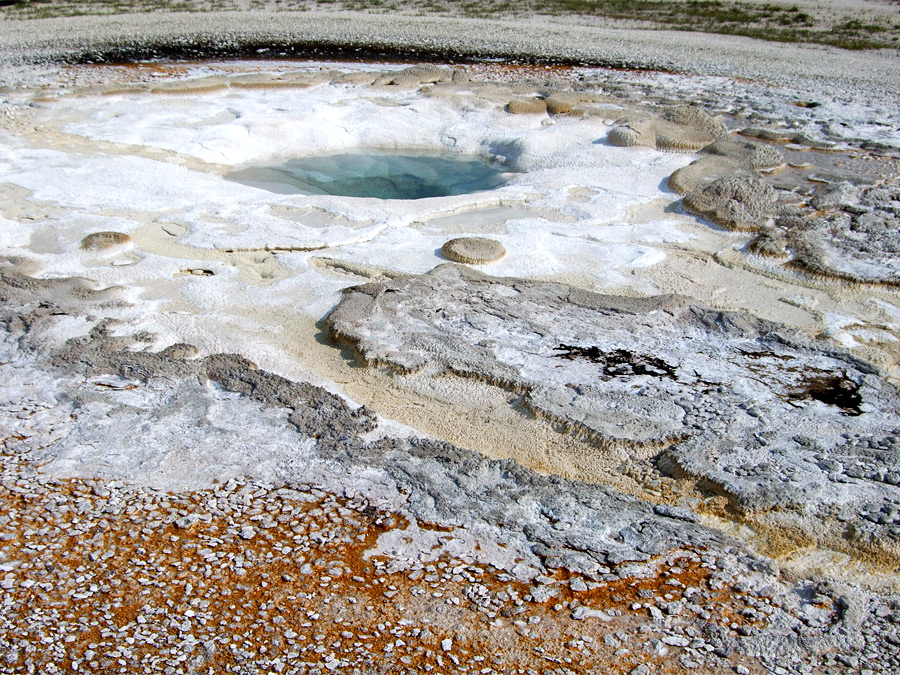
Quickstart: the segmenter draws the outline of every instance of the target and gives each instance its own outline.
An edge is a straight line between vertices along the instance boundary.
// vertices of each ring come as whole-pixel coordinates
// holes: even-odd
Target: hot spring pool
[[[492,189],[504,184],[507,180],[503,167],[477,156],[447,153],[411,152],[356,152],[292,159],[280,164],[245,167],[228,173],[227,179],[280,194],[333,195],[368,198],[409,200],[465,194]]]

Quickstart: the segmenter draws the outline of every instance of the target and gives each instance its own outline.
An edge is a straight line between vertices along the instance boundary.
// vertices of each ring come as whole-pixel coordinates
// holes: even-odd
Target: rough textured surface
[[[312,473],[322,473],[323,466],[356,467],[367,476],[364,482],[400,491],[409,513],[420,519],[438,523],[514,527],[501,538],[524,537],[517,546],[525,552],[538,542],[584,572],[595,572],[611,553],[620,561],[648,558],[646,549],[659,552],[673,546],[723,544],[728,540],[711,530],[654,514],[651,505],[604,488],[582,485],[538,474],[511,461],[490,461],[472,452],[427,439],[386,437],[371,442],[364,437],[377,426],[375,417],[365,408],[351,408],[344,400],[319,387],[287,379],[260,369],[240,356],[221,354],[186,361],[161,352],[136,351],[140,338],[111,334],[108,321],[99,321],[84,338],[70,339],[51,356],[56,372],[83,384],[55,386],[48,382],[42,397],[52,410],[44,416],[63,419],[74,412],[73,422],[54,443],[31,448],[30,459],[49,465],[104,441],[129,449],[130,460],[109,468],[107,478],[137,478],[135,470],[141,462],[161,462],[171,450],[153,440],[176,432],[180,411],[210,419],[215,392],[206,386],[208,382],[268,409],[283,410],[284,419],[298,435],[314,444],[298,446],[297,462],[307,462]],[[4,276],[4,347],[36,350],[60,316],[83,308],[82,296],[96,302],[97,296],[89,289],[74,294],[72,280],[35,280],[9,269]],[[119,392],[132,386],[141,391],[150,384],[148,404],[137,406],[119,401]],[[558,512],[565,502],[576,525],[561,532],[543,514]],[[637,521],[646,523],[643,530],[624,541],[615,533]],[[9,383],[30,377],[28,365],[7,371]],[[184,434],[179,453],[211,436]],[[145,438],[133,436],[136,424],[156,430]],[[103,419],[76,413],[94,408],[106,409]],[[40,297],[50,301],[32,311],[20,312]],[[106,386],[95,384],[105,376],[117,377]],[[167,407],[151,401],[158,396],[171,401]],[[49,425],[42,433],[59,433]]]
[[[868,500],[892,502],[900,497],[898,487],[876,480],[850,481],[823,459],[840,456],[841,466],[879,464],[887,472],[900,448],[893,445],[900,430],[899,393],[869,366],[839,352],[812,343],[780,327],[740,313],[715,311],[670,295],[639,300],[589,293],[565,286],[491,278],[461,267],[446,264],[427,275],[352,288],[327,321],[332,334],[351,342],[368,362],[388,364],[402,371],[450,372],[487,380],[523,394],[523,403],[536,413],[549,416],[575,432],[595,437],[599,445],[628,442],[636,453],[648,445],[670,446],[661,456],[663,472],[684,472],[715,485],[746,513],[773,511],[776,520],[793,511],[800,530],[807,517],[822,518],[843,534],[843,527],[827,516],[835,506],[858,533],[871,530],[859,509]],[[844,437],[848,416],[853,416],[855,429],[883,448],[878,455],[847,459],[855,453]],[[871,539],[893,550],[900,528],[888,523]]]
[[[724,177],[745,176],[753,176],[746,165],[739,160],[729,157],[712,155],[700,157],[687,166],[677,170],[669,177],[668,182],[669,187],[678,193],[686,195],[703,189],[713,182]]]
[[[443,256],[449,260],[456,262],[472,264],[485,264],[501,260],[506,254],[504,247],[499,242],[490,239],[474,237],[464,237],[451,240],[443,245],[441,251]]]
[[[665,113],[662,117],[666,120],[682,126],[691,127],[707,133],[714,138],[718,139],[727,136],[728,131],[726,127],[721,121],[716,119],[700,106],[696,105],[683,105],[675,108]]]
[[[445,443],[387,434],[371,440],[372,417],[317,387],[287,380],[228,354],[187,361],[166,354],[134,350],[149,336],[114,336],[107,323],[79,315],[88,305],[111,312],[128,309],[76,279],[39,280],[12,264],[3,270],[2,354],[28,353],[29,359],[3,364],[5,388],[0,403],[11,424],[0,457],[0,503],[12,505],[0,521],[3,532],[17,532],[20,521],[40,528],[1,541],[2,592],[7,608],[0,635],[10,673],[43,661],[10,637],[24,616],[31,634],[66,638],[52,660],[104,669],[139,657],[151,670],[168,668],[151,636],[181,635],[166,653],[189,659],[198,641],[205,645],[196,658],[210,668],[235,662],[299,668],[301,673],[369,662],[388,672],[394,657],[405,666],[426,662],[435,673],[452,672],[450,653],[467,645],[457,659],[470,659],[474,650],[507,654],[494,666],[516,659],[507,646],[537,639],[541,654],[556,654],[555,637],[599,621],[616,634],[603,644],[615,650],[647,633],[661,632],[661,640],[640,642],[642,655],[627,659],[628,671],[673,655],[699,672],[733,667],[736,659],[761,667],[789,661],[818,665],[863,648],[862,634],[875,634],[894,617],[892,599],[829,584],[793,585],[772,564],[698,521],[690,510],[644,502],[603,488],[542,476],[511,461],[493,461]],[[179,434],[178,454],[198,461],[190,446],[229,427],[246,433],[258,425],[256,418],[266,418],[267,452],[293,437],[293,454],[273,484],[236,479],[203,491],[171,493],[109,480],[129,476],[125,465],[106,464],[103,480],[53,480],[54,464],[84,445],[128,449],[126,461],[156,461],[133,429],[154,440]],[[34,599],[55,599],[57,586],[73,591],[55,602],[77,622],[79,612],[96,622],[112,608],[138,612],[113,632],[134,637],[133,648],[63,632],[34,612]],[[397,637],[376,656],[361,644],[347,649],[340,643],[373,626],[366,612],[378,603],[380,620],[408,627],[420,619],[431,629]],[[284,632],[283,643],[259,642],[281,614],[266,603],[276,603],[306,613],[302,628],[321,630],[322,638]],[[85,337],[57,345],[54,367],[44,361],[57,323],[80,319],[93,327]],[[466,280],[484,304],[492,300],[489,285],[512,287],[449,265],[431,277]],[[572,310],[628,313],[630,300],[610,301],[568,290]],[[608,651],[587,649],[571,662],[572,672],[587,673],[611,660]],[[514,290],[552,303],[559,286],[518,284]],[[667,380],[665,365],[646,357],[630,365]],[[872,643],[882,661],[895,657],[894,642]],[[228,621],[228,639],[207,629],[213,618]],[[312,649],[332,634],[323,616],[338,621],[329,650]],[[733,337],[748,328],[727,320],[721,329]],[[900,511],[865,511],[877,523]],[[122,596],[136,581],[146,592]],[[439,641],[442,660],[426,649]],[[679,302],[670,298],[661,305],[676,312]],[[87,556],[92,568],[72,567]],[[151,404],[154,396],[169,400],[166,406]],[[214,462],[206,469],[225,479]],[[33,551],[49,564],[33,564]],[[34,534],[54,535],[38,544]],[[621,371],[611,377],[642,377]]]
[[[799,145],[806,146],[816,149],[827,150],[832,149],[836,146],[834,143],[812,138],[804,133],[791,130],[781,129],[774,129],[755,127],[747,127],[740,131],[741,135],[772,141],[791,142]]]
[[[644,564],[612,565],[606,574],[586,575],[551,570],[530,580],[519,579],[452,546],[465,530],[416,522],[360,496],[349,498],[305,481],[277,487],[258,480],[230,480],[207,490],[176,494],[100,480],[47,480],[6,442],[0,453],[0,504],[4,506],[1,592],[4,603],[0,644],[5,652],[0,672],[87,670],[97,672],[173,672],[185,666],[210,672],[268,673],[381,672],[452,674],[464,669],[510,674],[540,664],[564,664],[567,673],[678,672],[687,666],[699,674],[733,670],[760,673],[786,658],[812,666],[839,664],[851,654],[878,650],[882,661],[897,657],[892,630],[899,617],[890,598],[865,596],[831,584],[792,587],[780,582],[774,569],[750,558],[685,549]],[[403,543],[417,537],[437,545],[416,559],[403,559]],[[863,631],[877,637],[865,645],[839,636]],[[45,646],[32,652],[19,636],[24,633]]]
[[[679,152],[693,152],[706,146],[712,137],[705,130],[688,127],[676,127],[660,125],[655,134],[654,148],[662,151]]]
[[[784,155],[776,148],[770,145],[764,145],[759,143],[732,138],[720,138],[704,148],[702,152],[732,158],[741,162],[756,170],[772,170],[785,164]]]
[[[692,152],[701,149],[713,141],[714,137],[705,129],[668,122],[658,117],[638,117],[619,120],[618,125],[611,130],[607,140],[613,145],[624,147],[641,146],[667,151]]]
[[[897,599],[867,592],[894,583],[860,561],[896,571],[898,536],[896,392],[878,369],[835,348],[835,340],[896,374],[896,289],[829,282],[798,274],[792,235],[830,240],[812,221],[891,210],[897,196],[869,194],[870,184],[888,180],[896,96],[873,108],[893,74],[878,54],[850,77],[834,79],[835,54],[815,49],[814,60],[830,89],[819,98],[804,51],[774,67],[794,91],[769,89],[763,81],[489,63],[452,70],[432,66],[392,71],[268,61],[168,65],[157,60],[176,49],[252,55],[274,30],[288,59],[303,21],[273,21],[264,31],[250,12],[225,40],[195,37],[196,16],[176,22],[157,14],[142,40],[128,41],[135,17],[91,22],[84,59],[158,48],[153,61],[136,67],[61,68],[43,58],[73,55],[74,18],[48,51],[29,46],[33,23],[12,39],[2,25],[4,99],[0,127],[16,144],[3,158],[1,243],[36,262],[2,268],[0,514],[0,671],[70,669],[102,671],[383,672],[584,673],[895,672]],[[403,211],[372,201],[356,217],[347,201],[264,197],[248,210],[229,195],[215,199],[227,153],[266,151],[264,126],[277,131],[275,148],[316,146],[324,137],[349,144],[372,119],[382,119],[371,144],[471,146],[524,173],[500,193]],[[724,175],[770,168],[775,144],[792,164],[763,178],[777,189],[776,223],[750,236],[706,227],[680,212],[663,179],[694,158],[612,148],[604,141],[614,118],[626,115],[655,126],[654,149],[689,148],[728,127],[766,126],[756,146],[723,138],[669,185],[693,183],[691,192]],[[355,329],[388,346],[388,359],[363,368],[316,323],[348,285],[410,276],[359,293],[375,309]],[[448,237],[500,237],[512,254],[491,269],[555,284],[437,272],[424,279]],[[697,35],[687,53],[660,59],[678,67],[746,71],[728,60],[740,39],[706,54]],[[385,37],[376,18],[354,39],[355,22],[317,16],[303,41],[345,26],[356,57]],[[78,249],[84,235],[101,230],[129,232],[132,244],[92,253]],[[552,118],[503,115],[512,96],[543,99]],[[453,46],[452,22],[421,29],[430,55]],[[461,34],[465,49],[498,50],[501,25],[476,23],[491,39]],[[846,240],[844,262],[878,255]],[[628,45],[626,58],[644,59],[649,34]],[[120,189],[96,195],[95,184],[121,186],[135,195],[112,204]],[[550,45],[575,34],[539,25]],[[669,288],[690,296],[633,300]],[[409,353],[425,364],[397,375]],[[39,55],[40,68],[9,67]],[[616,286],[615,297],[581,291]],[[540,475],[555,471],[591,484]],[[328,250],[315,260],[304,245]],[[72,630],[83,619],[97,631]]]
[[[666,151],[683,152],[693,152],[705,147],[715,139],[724,136],[727,132],[723,124],[713,118],[701,108],[696,106],[680,106],[670,110],[661,117],[645,116],[627,117],[617,121],[617,125],[609,133],[608,140],[611,144],[623,147],[644,146]]]
[[[719,225],[732,230],[757,230],[775,210],[776,202],[776,191],[761,179],[750,176],[728,176],[716,180],[704,187],[687,195],[682,203],[687,211],[702,216]]]
[[[854,281],[900,285],[900,187],[884,187],[860,189],[846,183],[822,186],[809,201],[811,207],[828,212],[823,217],[807,221],[778,220],[786,228],[789,244],[797,251],[793,264],[812,273],[848,279]]]
[[[787,249],[787,239],[777,228],[765,228],[755,237],[748,243],[747,248],[748,252],[761,256],[774,259],[786,260],[790,258],[790,254]]]
[[[4,382],[13,385],[0,399],[11,425],[0,463],[0,502],[10,505],[0,523],[4,533],[16,533],[20,523],[35,523],[21,537],[4,537],[0,552],[4,575],[0,586],[7,608],[0,633],[8,673],[51,661],[101,669],[140,662],[152,672],[186,660],[217,669],[241,662],[246,673],[269,667],[302,673],[356,664],[427,664],[432,672],[448,673],[480,651],[506,654],[494,666],[517,662],[509,644],[539,644],[541,654],[557,659],[556,639],[599,622],[616,634],[594,649],[587,639],[566,644],[579,652],[569,672],[586,673],[611,662],[611,651],[635,642],[636,655],[625,660],[628,671],[673,655],[699,673],[734,667],[735,662],[769,667],[785,661],[832,664],[864,647],[861,635],[880,635],[895,617],[893,600],[834,585],[790,585],[772,564],[705,526],[689,510],[643,502],[606,489],[539,475],[510,461],[493,461],[449,445],[415,438],[363,438],[373,419],[317,387],[287,381],[234,356],[218,355],[193,361],[133,350],[145,337],[113,336],[102,321],[86,337],[63,344],[51,373],[43,360],[57,321],[76,319],[87,306],[115,309],[115,297],[76,280],[30,278],[16,265],[3,269],[3,354],[22,349],[31,359],[4,365]],[[154,440],[179,433],[178,454],[191,451],[193,426],[207,442],[224,421],[245,433],[267,415],[268,451],[277,447],[280,417],[295,436],[294,454],[283,475],[304,475],[306,483],[228,481],[205,491],[175,494],[109,481],[127,468],[108,464],[104,481],[53,480],[53,464],[79,445],[127,447],[132,462],[153,460],[133,429]],[[73,622],[80,616],[131,638],[128,648],[89,632],[86,639],[36,612],[35,600],[50,601]],[[396,632],[375,653],[367,639],[355,646],[354,634],[372,631],[375,605],[379,621],[409,628],[421,619],[428,631]],[[12,634],[23,628],[65,647],[31,654]],[[288,609],[307,619],[275,644],[267,634]],[[893,641],[871,642],[881,662],[897,657]],[[571,295],[575,308],[595,308],[598,298]],[[110,608],[128,612],[132,619],[103,624]],[[149,394],[168,399],[168,406],[147,405]],[[172,646],[161,656],[157,642],[168,635]],[[21,377],[37,385],[22,398]],[[140,596],[120,591],[136,584],[145,589]],[[873,522],[891,518],[890,511],[874,511]],[[202,384],[208,378],[233,397]],[[330,651],[314,648],[330,636]],[[184,345],[168,351],[191,357]],[[227,621],[227,637],[213,626]],[[635,638],[659,632],[661,639]]]

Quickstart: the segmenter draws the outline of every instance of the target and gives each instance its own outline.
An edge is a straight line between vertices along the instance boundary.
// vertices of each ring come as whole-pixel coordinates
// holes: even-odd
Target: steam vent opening
[[[357,152],[292,159],[277,165],[251,166],[236,170],[228,174],[228,180],[280,194],[333,195],[341,196],[409,200],[465,194],[493,189],[507,182],[503,167],[477,156],[446,153],[414,152]]]

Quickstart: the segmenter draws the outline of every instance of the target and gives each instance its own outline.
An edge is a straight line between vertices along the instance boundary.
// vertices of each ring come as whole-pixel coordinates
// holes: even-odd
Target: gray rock
[[[841,182],[839,183],[831,183],[818,186],[809,202],[812,207],[819,210],[832,210],[843,207],[850,206],[854,206],[860,203],[861,196],[861,192],[860,188],[848,182]]]
[[[664,504],[658,504],[653,507],[654,513],[661,516],[671,518],[682,520],[689,522],[697,522],[697,516],[692,512],[684,508],[674,507]]]
[[[719,120],[711,116],[708,112],[698,105],[683,105],[670,110],[663,114],[663,119],[681,126],[691,127],[702,131],[717,139],[727,136],[728,132],[724,124]]]
[[[749,168],[754,170],[773,169],[784,165],[784,156],[779,150],[771,145],[766,145],[736,138],[727,137],[719,139],[704,148],[702,152],[707,154],[728,157],[738,161]]]
[[[690,212],[703,217],[729,230],[757,230],[764,224],[768,216],[774,214],[777,197],[774,189],[767,183],[758,178],[750,176],[731,176],[718,179],[701,189],[687,195],[683,201],[684,208]]]
[[[777,259],[787,259],[791,256],[787,249],[788,242],[786,237],[776,228],[772,228],[764,227],[747,245],[747,252],[768,258]]]
[[[786,129],[772,129],[757,127],[747,127],[740,131],[741,135],[772,141],[790,142],[816,149],[827,150],[834,148],[835,144],[829,141],[811,138],[810,136],[794,130]]]
[[[857,282],[900,285],[900,192],[900,188],[858,188],[847,183],[826,186],[810,200],[818,208],[830,210],[825,216],[808,221],[791,222],[779,219],[778,224],[785,229],[788,245],[796,251],[791,265],[813,274],[846,279]]]
[[[900,423],[898,392],[868,364],[781,327],[743,313],[715,311],[674,296],[638,299],[595,294],[561,285],[488,277],[462,266],[443,265],[427,275],[350,288],[326,322],[333,335],[351,342],[367,360],[393,365],[404,373],[424,369],[433,374],[449,371],[524,393],[522,400],[533,411],[599,443],[675,442],[657,458],[660,471],[710,481],[739,508],[759,515],[771,509],[821,509],[819,517],[826,518],[832,504],[846,504],[875,495],[887,497],[898,489],[886,480],[898,451],[891,446],[878,461],[884,468],[884,482],[844,484],[827,481],[813,454],[824,451],[842,459],[856,452],[844,439],[847,419],[875,439],[893,437]],[[657,524],[622,529],[620,535],[634,553],[655,555],[667,538]],[[629,559],[623,551],[609,550],[612,563]],[[817,440],[810,446],[794,440],[803,432]],[[570,530],[554,536],[571,539],[577,536]],[[796,527],[809,529],[801,513]],[[662,510],[666,521],[679,512]]]
[[[46,367],[84,384],[86,378],[114,375],[131,383],[156,382],[164,405],[141,408],[121,404],[116,388],[81,385],[67,389],[66,400],[76,407],[101,406],[107,411],[101,420],[88,416],[71,419],[68,407],[63,413],[68,427],[67,436],[34,451],[34,458],[47,463],[62,453],[104,452],[105,442],[117,451],[132,446],[131,455],[148,460],[159,444],[158,432],[143,434],[136,450],[133,428],[164,429],[174,413],[202,423],[177,422],[179,448],[186,441],[185,430],[196,426],[215,447],[216,429],[209,422],[209,411],[217,395],[202,383],[212,379],[223,389],[243,395],[230,406],[244,399],[282,413],[299,439],[313,440],[308,450],[296,453],[294,471],[305,465],[325,472],[324,466],[338,466],[341,478],[358,470],[373,480],[402,490],[409,515],[420,521],[495,528],[503,523],[504,540],[528,552],[533,564],[541,559],[586,574],[608,572],[606,561],[647,560],[648,553],[687,545],[718,549],[727,539],[704,527],[655,515],[648,504],[601,487],[589,486],[540,475],[512,461],[494,461],[451,445],[424,439],[384,437],[371,442],[362,439],[376,421],[364,408],[353,409],[342,399],[314,385],[294,382],[260,369],[243,357],[220,354],[189,361],[172,359],[161,353],[134,351],[135,338],[112,334],[109,322],[100,321],[88,335],[68,341],[47,358]],[[74,312],[82,303],[69,292],[83,288],[71,280],[40,281],[12,272],[0,289],[10,300],[4,312],[23,312],[24,320],[14,324],[8,321],[7,344],[36,345],[48,319],[61,310],[61,305],[40,306],[33,298],[50,293]],[[246,506],[250,501],[249,487],[226,500]],[[565,514],[572,527],[559,531],[555,514]],[[249,536],[256,529],[246,524],[237,536]],[[589,296],[583,296],[581,303],[596,302]],[[347,296],[349,306],[357,302],[351,294]],[[377,293],[378,284],[368,287]]]

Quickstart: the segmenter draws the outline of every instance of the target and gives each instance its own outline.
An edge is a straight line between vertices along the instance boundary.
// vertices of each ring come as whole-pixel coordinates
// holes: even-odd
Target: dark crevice
[[[639,354],[623,349],[618,349],[605,352],[594,346],[590,347],[582,347],[560,344],[556,349],[565,352],[553,356],[569,360],[584,359],[603,366],[603,373],[606,378],[628,377],[646,375],[658,378],[667,377],[671,379],[676,379],[676,368],[656,357]]]
[[[815,400],[823,403],[841,408],[844,414],[857,417],[863,413],[861,409],[862,397],[859,393],[860,385],[845,377],[831,374],[824,374],[805,381],[803,387],[788,394],[788,398],[793,401],[808,400]]]

